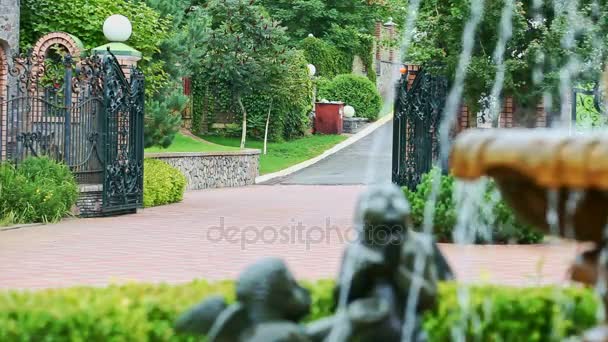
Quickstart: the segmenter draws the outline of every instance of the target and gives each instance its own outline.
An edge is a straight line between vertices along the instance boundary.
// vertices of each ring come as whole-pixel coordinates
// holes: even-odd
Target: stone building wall
[[[20,5],[20,0],[0,0],[0,44],[6,51],[8,56],[12,55],[18,51],[19,41],[19,27]]]
[[[246,186],[255,184],[255,180],[259,173],[259,150],[245,150],[236,152],[206,153],[173,153],[147,154],[146,158],[153,158],[161,160],[180,170],[186,177],[188,181],[187,190],[198,190],[214,188],[233,187]]]

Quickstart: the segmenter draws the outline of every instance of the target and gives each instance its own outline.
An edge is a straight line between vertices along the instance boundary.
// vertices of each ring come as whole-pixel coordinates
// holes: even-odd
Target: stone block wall
[[[172,153],[150,154],[146,155],[147,158],[153,158],[161,160],[180,170],[186,177],[188,181],[187,190],[199,190],[215,188],[248,186],[255,184],[255,180],[259,173],[259,162],[260,150],[242,150],[244,151],[213,153]]]
[[[20,0],[0,0],[0,43],[6,50],[6,54],[10,56],[17,53],[19,44],[19,36]]]

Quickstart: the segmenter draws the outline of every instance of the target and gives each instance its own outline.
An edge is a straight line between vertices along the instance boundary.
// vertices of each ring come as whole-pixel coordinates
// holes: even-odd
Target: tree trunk
[[[245,148],[247,129],[247,113],[245,108],[242,102],[241,96],[237,96],[237,100],[241,108],[243,116],[242,127],[242,132],[241,143],[240,148],[243,149]]]
[[[273,100],[275,99],[271,99],[271,100],[268,112],[266,124],[265,128],[264,143],[263,150],[263,154],[266,155],[267,153],[267,143],[268,137],[269,125],[271,113],[273,106]]]

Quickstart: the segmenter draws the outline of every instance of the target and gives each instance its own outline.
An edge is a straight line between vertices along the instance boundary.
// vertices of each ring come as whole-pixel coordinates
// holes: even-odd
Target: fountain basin
[[[608,221],[608,133],[590,133],[583,135],[571,135],[564,131],[532,129],[494,129],[490,130],[470,130],[461,134],[456,140],[451,155],[451,166],[454,176],[464,180],[473,180],[486,175],[495,179],[505,200],[514,210],[519,217],[547,233],[557,233],[561,236],[582,241],[600,242],[604,240],[604,229]],[[548,223],[547,214],[551,208],[555,209],[559,218],[558,231],[552,231]]]

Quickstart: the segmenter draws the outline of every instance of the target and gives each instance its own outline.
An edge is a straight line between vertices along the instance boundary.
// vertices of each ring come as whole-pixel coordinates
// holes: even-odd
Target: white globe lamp
[[[108,41],[113,42],[125,42],[131,37],[132,33],[132,25],[129,19],[122,15],[117,15],[109,16],[105,21],[103,27],[103,31],[105,36]]]
[[[315,66],[312,64],[308,64],[309,75],[310,77],[314,77],[315,76],[317,71]]]
[[[354,117],[356,112],[353,106],[348,105],[344,107],[344,116],[347,118],[352,118]]]

